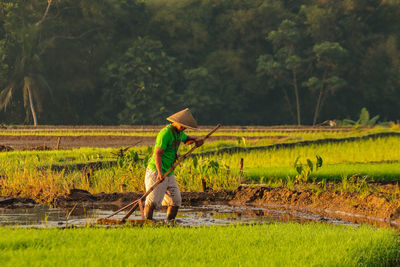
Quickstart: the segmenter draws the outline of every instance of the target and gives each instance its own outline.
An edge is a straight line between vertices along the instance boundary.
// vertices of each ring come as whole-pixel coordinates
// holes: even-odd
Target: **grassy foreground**
[[[87,228],[62,230],[58,229],[47,229],[41,230],[0,228],[0,266],[130,266],[135,265],[158,266],[162,265],[181,266],[342,266],[395,266],[399,261],[399,238],[392,230],[375,228],[364,226],[358,228],[320,224],[289,224],[189,228],[152,228],[148,227],[138,228],[106,229]]]

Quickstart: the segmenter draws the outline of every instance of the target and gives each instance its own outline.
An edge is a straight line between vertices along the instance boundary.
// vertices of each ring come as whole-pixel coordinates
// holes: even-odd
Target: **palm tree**
[[[37,126],[37,114],[36,109],[42,110],[42,106],[40,94],[40,89],[44,87],[50,89],[44,77],[40,72],[40,68],[34,68],[33,66],[36,60],[26,56],[27,55],[22,55],[16,63],[14,72],[11,77],[9,85],[0,92],[0,109],[6,110],[7,106],[9,105],[16,90],[22,89],[22,93],[23,97],[24,107],[26,111],[26,121],[29,117],[29,111],[32,116],[33,120],[35,126]]]
[[[31,114],[33,119],[34,125],[37,126],[37,117],[36,109],[41,110],[42,106],[40,94],[40,89],[45,88],[50,89],[50,88],[43,74],[43,68],[40,60],[40,56],[44,51],[46,44],[40,40],[40,26],[45,20],[53,0],[49,0],[44,14],[38,22],[34,24],[30,24],[24,23],[19,29],[14,32],[13,41],[19,45],[20,53],[17,57],[13,66],[8,85],[0,92],[0,109],[6,110],[14,95],[16,90],[21,90],[22,88],[24,106],[26,113],[26,120],[29,120],[29,114]]]

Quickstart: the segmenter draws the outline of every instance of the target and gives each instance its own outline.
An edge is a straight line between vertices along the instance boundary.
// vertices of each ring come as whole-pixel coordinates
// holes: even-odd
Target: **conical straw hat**
[[[189,128],[193,129],[198,128],[197,122],[196,121],[190,111],[189,108],[187,108],[174,114],[168,117],[167,120],[177,123],[187,128]]]

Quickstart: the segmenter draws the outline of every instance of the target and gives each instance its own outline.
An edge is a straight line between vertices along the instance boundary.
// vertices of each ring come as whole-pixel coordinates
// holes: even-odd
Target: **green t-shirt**
[[[155,152],[156,148],[162,148],[164,151],[162,155],[162,169],[163,173],[164,173],[171,168],[176,158],[176,154],[179,148],[180,142],[187,142],[187,135],[183,131],[179,133],[173,128],[172,124],[169,125],[162,129],[158,134],[156,140],[155,146],[153,150],[153,154],[151,159],[147,167],[153,170],[157,170],[155,163]],[[172,171],[169,175],[172,175]]]

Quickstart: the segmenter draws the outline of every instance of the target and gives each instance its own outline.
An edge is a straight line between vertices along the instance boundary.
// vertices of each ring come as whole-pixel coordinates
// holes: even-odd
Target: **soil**
[[[356,223],[369,223],[381,226],[393,226],[400,227],[400,200],[391,200],[390,194],[374,193],[364,196],[354,193],[344,193],[332,191],[326,191],[318,194],[309,190],[290,190],[286,188],[273,188],[258,186],[241,186],[234,190],[226,190],[207,192],[182,192],[182,206],[191,206],[225,204],[244,206],[247,205],[259,205],[271,208],[304,211],[349,221]],[[74,206],[82,204],[86,207],[91,208],[107,208],[115,210],[141,197],[143,193],[107,193],[91,194],[85,190],[73,189],[69,194],[59,197],[53,200],[52,205],[58,208],[70,208]],[[2,197],[0,200],[0,208],[31,207],[35,204],[34,200]],[[388,185],[390,187],[399,185]]]
[[[56,131],[61,131],[66,130],[86,133],[90,131],[112,132],[158,132],[163,126],[140,125],[142,126],[41,126],[37,127],[31,126],[7,126],[3,127],[4,134],[0,136],[0,151],[7,151],[12,149],[21,150],[43,150],[54,149],[57,147],[59,135],[40,135],[40,131],[50,133]],[[107,135],[106,136],[92,135],[83,135],[81,136],[62,136],[60,141],[59,148],[64,149],[69,149],[83,147],[123,147],[138,143],[138,145],[153,145],[155,141],[155,136],[145,136],[147,137],[135,136]],[[308,127],[278,126],[222,126],[221,130],[227,132],[246,132],[275,131],[282,133],[282,136],[246,137],[246,140],[275,139],[287,138],[283,133],[300,132],[342,132],[351,131],[352,127]],[[237,136],[211,136],[209,140],[232,140],[236,141]],[[215,126],[200,126],[198,130],[207,131],[211,130]],[[18,136],[12,135],[7,135],[7,130],[14,131],[22,131]],[[29,132],[39,131],[37,135],[24,135],[24,131]]]
[[[154,145],[156,137],[154,136],[118,136],[108,135],[104,136],[94,135],[93,136],[87,135],[81,136],[63,136],[60,140],[59,149],[70,149],[84,147],[100,147],[104,148],[111,147],[126,147],[135,144],[140,146],[147,145]],[[24,135],[14,136],[16,135],[0,135],[0,151],[19,150],[45,150],[56,149],[59,136]],[[237,137],[233,136],[211,136],[208,140],[215,141],[221,140],[232,141],[236,141]],[[246,137],[246,140],[276,139],[287,138],[284,136],[265,136],[261,137]]]
[[[231,204],[247,204],[266,205],[270,207],[275,207],[307,211],[323,215],[328,215],[332,217],[349,220],[358,223],[363,222],[388,225],[400,226],[400,200],[392,200],[390,194],[374,193],[364,196],[354,193],[343,193],[335,191],[326,191],[318,194],[308,190],[290,190],[286,188],[250,187],[244,187],[242,186],[231,192],[234,197],[230,201]],[[399,186],[397,185],[388,185],[388,187]]]
[[[11,147],[3,145],[0,145],[0,152],[5,152],[14,150],[11,148]]]

